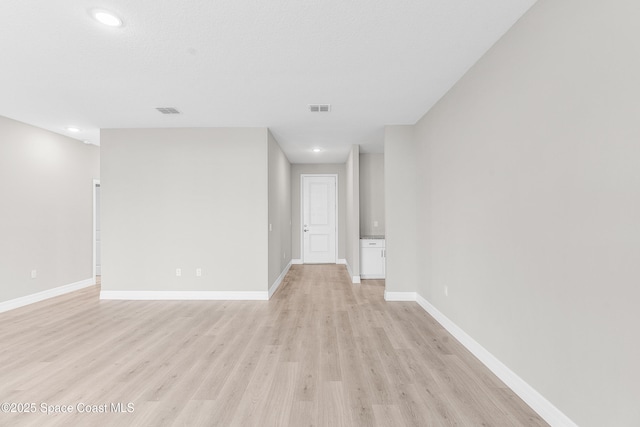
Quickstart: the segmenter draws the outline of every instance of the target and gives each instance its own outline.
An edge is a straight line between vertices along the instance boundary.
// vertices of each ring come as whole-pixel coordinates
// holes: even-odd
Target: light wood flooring
[[[436,426],[541,426],[546,424],[415,303],[383,301],[384,281],[365,281],[359,285],[351,284],[344,266],[334,265],[294,265],[271,301],[100,301],[98,286],[0,314],[0,402],[36,403],[37,413],[9,414],[0,412],[0,426]],[[105,405],[133,403],[132,413],[78,413],[78,404]],[[72,405],[74,413],[48,415],[39,413],[42,405]]]

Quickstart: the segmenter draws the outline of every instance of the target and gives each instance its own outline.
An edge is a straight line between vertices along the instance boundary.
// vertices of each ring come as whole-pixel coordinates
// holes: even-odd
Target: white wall
[[[359,282],[360,267],[359,246],[360,222],[359,203],[359,146],[353,145],[349,153],[346,163],[346,213],[346,238],[345,242],[346,256],[346,261],[354,282]]]
[[[291,259],[291,166],[286,156],[281,149],[273,135],[269,131],[268,136],[268,171],[269,179],[268,206],[268,223],[272,225],[269,234],[269,286],[271,287],[287,266]]]
[[[640,9],[636,1],[540,0],[415,127],[415,135],[419,183],[416,187],[418,221],[425,224],[414,238],[419,244],[419,280],[415,281],[416,291],[580,426],[640,426],[640,382],[638,326],[640,322],[640,171],[640,54]],[[389,243],[389,286],[393,272],[393,256],[411,256],[411,244],[402,254],[393,250],[394,215],[412,205],[395,205],[389,184],[387,188],[387,232]],[[389,167],[394,155],[386,144],[387,183],[393,172]]]
[[[102,198],[102,291],[268,291],[268,131],[264,128],[203,128],[199,129],[109,129],[101,131]],[[195,277],[196,268],[202,268],[203,277]],[[182,268],[182,277],[176,277],[175,268]]]
[[[292,237],[292,259],[302,259],[301,242],[301,191],[300,187],[302,174],[336,174],[338,177],[338,249],[337,259],[345,259],[346,255],[346,175],[345,164],[292,164],[291,169]]]
[[[360,184],[360,236],[380,236],[385,234],[385,224],[384,201],[385,196],[384,187],[384,154],[377,154],[360,154],[359,166],[360,174],[359,182]]]
[[[413,136],[413,126],[387,126],[385,130],[384,157],[385,178],[386,258],[386,269],[385,292],[417,292],[418,273],[417,207],[416,200],[418,190],[424,191],[424,187],[418,187],[416,162],[417,149]],[[422,241],[419,245],[424,245],[428,242]],[[422,258],[419,262],[427,262]]]
[[[93,179],[99,178],[99,148],[0,116],[0,302],[7,301],[92,278],[93,200]],[[37,277],[31,280],[31,272],[37,269]]]

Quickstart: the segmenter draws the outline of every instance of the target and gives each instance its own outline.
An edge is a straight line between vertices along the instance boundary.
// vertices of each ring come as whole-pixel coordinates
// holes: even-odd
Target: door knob
[[[308,230],[309,230],[307,225],[305,223],[303,230],[304,232],[308,232]]]

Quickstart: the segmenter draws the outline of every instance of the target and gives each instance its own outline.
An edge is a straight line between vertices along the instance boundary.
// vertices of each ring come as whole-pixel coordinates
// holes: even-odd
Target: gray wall
[[[92,278],[93,212],[93,179],[99,179],[99,148],[0,116],[0,302],[17,298],[80,281]],[[37,269],[37,278],[31,279],[32,269]]]
[[[416,190],[419,222],[426,225],[418,230],[420,278],[415,284],[418,292],[580,426],[639,426],[640,342],[638,338],[640,287],[640,125],[640,46],[639,5],[633,1],[540,0],[466,75],[415,127],[417,160],[421,170]],[[391,246],[393,210],[408,208],[394,204],[387,190],[388,233]],[[394,256],[410,256],[411,245],[403,255],[389,250],[389,275]],[[386,158],[392,158],[386,145]]]
[[[338,250],[337,259],[346,259],[346,186],[346,173],[345,164],[291,164],[291,198],[292,220],[292,259],[302,259],[301,242],[301,202],[300,198],[301,194],[300,184],[302,174],[338,174]]]
[[[346,213],[346,237],[345,246],[347,263],[351,269],[351,273],[354,278],[360,274],[359,255],[359,241],[360,227],[359,222],[360,218],[359,207],[359,146],[353,145],[348,156],[346,163]]]
[[[385,235],[385,225],[384,202],[385,195],[384,188],[384,154],[360,154],[359,168],[360,172],[360,236]],[[373,225],[376,220],[377,226]]]
[[[386,258],[386,269],[385,292],[416,292],[418,280],[418,262],[417,253],[418,249],[417,232],[417,191],[424,191],[424,186],[418,188],[416,161],[417,150],[413,137],[413,126],[386,126],[385,131],[384,159],[385,175]],[[428,242],[422,241],[419,245],[424,245]],[[421,263],[429,260],[421,259]]]
[[[267,291],[268,284],[268,131],[264,128],[204,128],[200,129],[110,129],[101,131],[102,199],[102,290]],[[202,268],[203,277],[196,277],[195,268]],[[182,268],[182,277],[176,277],[175,270]]]
[[[269,233],[269,287],[273,284],[291,260],[291,165],[272,134],[268,131],[268,173],[269,177],[268,204],[268,222],[272,227]]]

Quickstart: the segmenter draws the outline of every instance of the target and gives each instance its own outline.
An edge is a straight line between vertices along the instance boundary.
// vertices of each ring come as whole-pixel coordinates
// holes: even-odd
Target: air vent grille
[[[309,111],[312,112],[330,112],[331,108],[331,104],[310,104],[309,107]]]
[[[156,110],[163,114],[181,114],[180,111],[173,107],[157,107]]]

